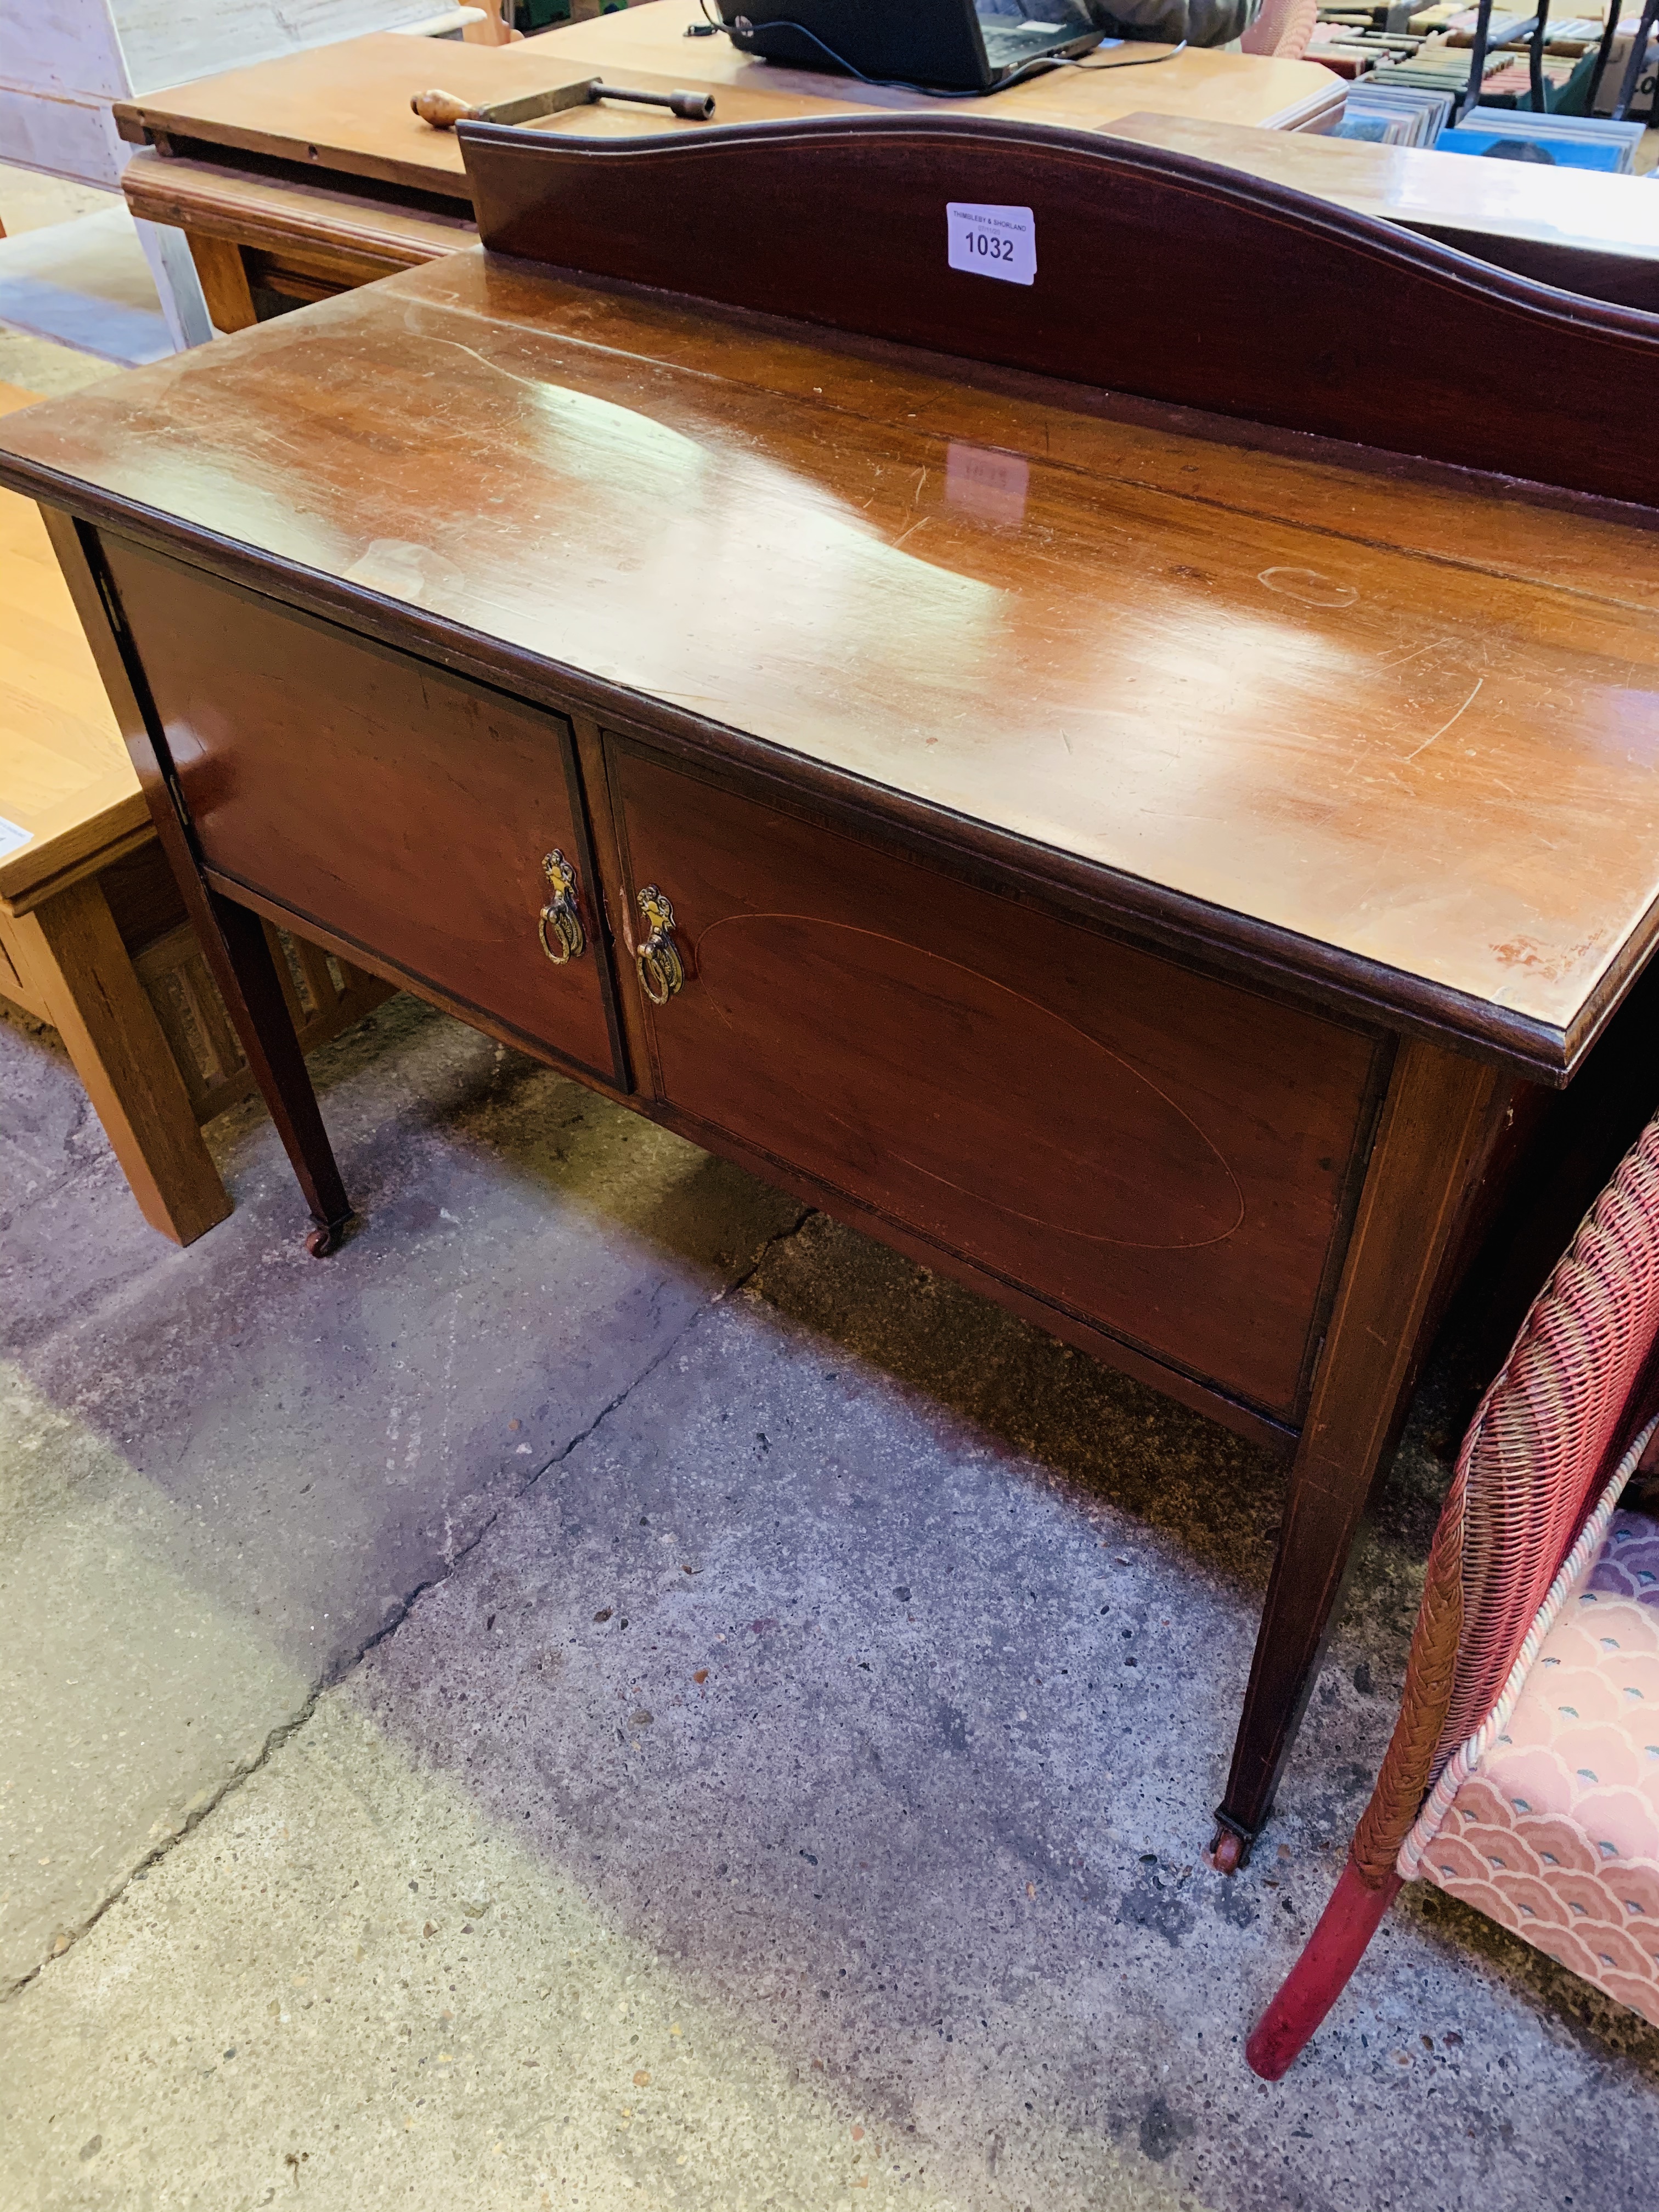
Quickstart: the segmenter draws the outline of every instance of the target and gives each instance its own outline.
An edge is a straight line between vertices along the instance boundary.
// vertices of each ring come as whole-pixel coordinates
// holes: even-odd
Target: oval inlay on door
[[[1062,1017],[967,964],[881,933],[805,915],[729,915],[710,926],[696,942],[696,981],[730,1034],[732,1052],[765,1067],[772,1092],[794,1090],[806,1115],[836,1126],[866,1170],[913,1186],[922,1200],[929,1183],[1067,1238],[1141,1250],[1183,1250],[1225,1240],[1244,1218],[1243,1194],[1225,1158],[1194,1120],[1128,1061]],[[810,1057],[799,1051],[803,1023],[814,1040]],[[1025,1133],[1018,1149],[1007,1142],[1011,1126]]]

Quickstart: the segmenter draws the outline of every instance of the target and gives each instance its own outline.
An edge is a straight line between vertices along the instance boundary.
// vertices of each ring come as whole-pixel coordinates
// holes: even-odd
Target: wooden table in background
[[[665,91],[687,83],[714,91],[720,124],[864,112],[937,111],[939,102],[830,76],[780,70],[742,58],[723,39],[687,40],[686,24],[703,18],[683,0],[657,0],[505,47],[429,46],[388,34],[371,35],[179,87],[117,108],[123,135],[168,150],[134,156],[123,183],[135,216],[180,229],[188,240],[216,327],[226,331],[451,252],[477,237],[459,148],[453,133],[434,131],[409,112],[410,95],[436,83],[477,104],[600,75],[633,88]],[[1343,83],[1316,64],[1194,50],[1145,66],[1159,47],[1126,49],[1137,67],[1053,74],[988,99],[951,102],[951,112],[1097,130],[1146,106],[1186,117],[1294,132],[1327,130],[1341,108]],[[556,132],[621,138],[699,130],[658,112],[597,106],[568,112],[547,126]]]
[[[392,35],[370,36],[247,71],[232,72],[121,109],[118,124],[156,150],[135,154],[123,180],[134,214],[180,229],[188,241],[216,327],[225,332],[475,244],[477,231],[459,143],[453,132],[434,131],[410,112],[410,95],[437,84],[477,103],[582,81],[598,73],[590,62],[562,53],[558,33],[503,48],[450,44],[436,50]],[[558,118],[559,127],[618,138],[697,128],[659,112],[598,106]],[[720,118],[737,122],[843,111],[841,104],[776,94],[733,93],[723,96]],[[672,90],[676,83],[631,70],[624,81],[639,89]]]
[[[1151,112],[1126,116],[1111,126],[1115,134],[1194,155],[1400,226],[1540,282],[1650,311],[1659,308],[1659,185],[1648,177],[1618,176],[1298,133],[1267,132],[1209,120]]]
[[[862,112],[939,113],[1088,130],[1107,127],[1116,116],[1150,106],[1167,113],[1288,131],[1328,130],[1340,114],[1346,83],[1319,64],[1194,47],[1176,52],[1152,43],[1131,42],[1087,58],[1087,67],[1053,70],[983,98],[948,100],[890,87],[865,85],[845,76],[785,68],[744,56],[723,37],[686,37],[687,28],[707,21],[696,0],[654,0],[652,4],[616,12],[559,31],[539,42],[605,74],[635,69],[720,90],[850,102]]]

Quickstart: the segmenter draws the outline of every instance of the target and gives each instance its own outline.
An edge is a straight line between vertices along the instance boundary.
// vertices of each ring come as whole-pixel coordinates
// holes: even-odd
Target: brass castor
[[[1231,1827],[1223,1825],[1218,1827],[1206,1856],[1218,1872],[1230,1876],[1237,1873],[1243,1865],[1247,1854],[1247,1841]]]

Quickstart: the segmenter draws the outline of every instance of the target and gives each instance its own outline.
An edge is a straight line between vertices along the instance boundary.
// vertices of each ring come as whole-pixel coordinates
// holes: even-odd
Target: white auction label
[[[1025,285],[1033,284],[1036,270],[1034,214],[1029,207],[952,203],[947,204],[947,263],[954,269]]]
[[[0,857],[8,854],[30,842],[34,833],[0,817]]]

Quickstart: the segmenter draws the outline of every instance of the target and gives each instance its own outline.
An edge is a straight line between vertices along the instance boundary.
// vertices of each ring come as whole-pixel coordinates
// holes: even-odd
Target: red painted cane
[[[1355,1970],[1376,1929],[1403,1885],[1399,1875],[1391,1873],[1379,1889],[1368,1887],[1350,1859],[1303,1954],[1253,2032],[1246,2048],[1247,2063],[1258,2075],[1271,2081],[1280,2079],[1322,2023]]]

